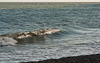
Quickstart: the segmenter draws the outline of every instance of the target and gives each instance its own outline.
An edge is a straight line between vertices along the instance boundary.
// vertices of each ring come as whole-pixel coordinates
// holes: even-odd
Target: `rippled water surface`
[[[58,28],[62,30],[61,32],[55,34],[49,35],[47,35],[43,37],[38,38],[35,40],[31,39],[31,38],[27,40],[29,42],[24,42],[16,44],[18,45],[12,46],[8,46],[0,47],[0,63],[14,63],[30,61],[38,61],[53,58],[55,59],[63,57],[74,56],[82,55],[95,54],[100,53],[100,4],[90,4],[82,3],[84,4],[76,3],[70,3],[72,4],[64,3],[55,3],[57,4],[51,3],[26,3],[22,4],[16,3],[17,4],[12,3],[6,4],[8,3],[2,4],[0,4],[0,35],[7,34],[9,34],[19,32],[33,31],[42,29],[53,28]]]

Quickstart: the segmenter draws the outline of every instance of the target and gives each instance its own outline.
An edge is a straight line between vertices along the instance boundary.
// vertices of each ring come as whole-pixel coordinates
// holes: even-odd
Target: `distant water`
[[[64,3],[29,3],[31,4],[27,3],[8,3],[0,3],[0,35],[7,34],[9,34],[19,32],[33,31],[42,29],[53,28],[58,28],[62,30],[62,32],[51,35],[48,35],[44,37],[42,37],[42,39],[33,40],[33,42],[31,38],[29,41],[30,42],[20,43],[14,46],[10,46],[0,47],[0,63],[14,63],[30,61],[38,61],[52,58],[55,59],[63,57],[74,56],[82,55],[95,54],[100,53],[100,4],[90,4],[82,3],[84,4],[76,3],[70,3],[72,4]]]

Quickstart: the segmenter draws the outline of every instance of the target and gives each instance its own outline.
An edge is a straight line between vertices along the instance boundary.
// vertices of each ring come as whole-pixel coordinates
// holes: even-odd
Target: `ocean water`
[[[99,3],[95,4],[93,3],[89,4],[85,3],[46,3],[0,3],[0,35],[9,34],[20,32],[32,31],[44,29],[51,28],[58,28],[62,31],[55,34],[49,35],[43,36],[45,37],[36,38],[36,40],[34,40],[31,38],[27,40],[17,44],[13,46],[6,46],[0,47],[0,63],[14,63],[32,61],[39,61],[49,59],[57,59],[63,57],[75,56],[84,55],[95,54],[99,54],[100,52],[100,5]]]

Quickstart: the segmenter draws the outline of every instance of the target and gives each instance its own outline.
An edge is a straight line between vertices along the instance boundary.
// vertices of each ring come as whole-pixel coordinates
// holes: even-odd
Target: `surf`
[[[17,33],[9,34],[1,35],[0,38],[0,45],[3,46],[7,45],[5,46],[10,45],[16,45],[16,43],[21,42],[25,42],[25,39],[29,38],[27,39],[34,37],[36,37],[32,39],[35,40],[36,38],[42,38],[43,40],[43,36],[46,35],[52,34],[62,31],[59,29],[55,29],[47,28],[49,29],[45,29],[34,31],[31,32],[31,31],[26,32],[22,33]],[[42,37],[40,37],[40,36],[41,36]]]

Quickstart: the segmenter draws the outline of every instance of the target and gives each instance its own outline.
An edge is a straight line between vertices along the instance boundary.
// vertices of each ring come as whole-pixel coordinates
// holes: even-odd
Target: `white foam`
[[[12,38],[8,37],[4,37],[0,38],[0,46],[12,45],[16,45],[17,41]]]
[[[12,47],[10,51],[12,52],[6,51],[5,49],[3,50],[7,52],[1,52],[0,54],[1,58],[0,59],[2,60],[6,60],[3,62],[9,61],[7,60],[12,61],[8,63],[14,62],[12,63],[21,62],[34,61],[38,61],[42,60],[51,59],[51,58],[53,59],[57,59],[63,57],[75,56],[84,55],[96,54],[100,53],[100,45],[99,47],[100,42],[100,38],[97,36],[100,36],[99,31],[95,32],[95,31],[92,33],[80,35],[73,35],[72,37],[70,36],[71,37],[66,37],[62,39],[56,39],[51,41],[51,42],[55,42],[53,41],[57,42],[56,44],[48,45],[42,45],[36,44],[38,45],[34,44],[36,45],[32,44],[29,44],[18,47]],[[85,43],[86,45],[83,44]],[[59,44],[58,42],[59,40]],[[76,45],[77,44],[79,45]]]
[[[27,38],[27,37],[31,37],[33,36],[29,35],[24,36],[26,35],[22,35],[18,37],[18,39]]]

